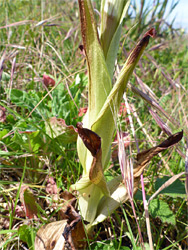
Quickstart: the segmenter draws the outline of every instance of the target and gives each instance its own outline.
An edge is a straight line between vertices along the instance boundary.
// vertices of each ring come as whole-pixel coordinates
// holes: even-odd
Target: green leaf
[[[174,225],[176,224],[175,217],[175,216],[171,210],[170,209],[167,203],[163,201],[158,199],[153,199],[149,204],[149,211],[151,215],[153,218],[158,217],[162,220],[163,223],[167,222],[168,223]]]
[[[83,81],[81,77],[81,83],[76,85],[76,83],[75,82],[69,86],[70,93],[69,94],[63,82],[61,83],[53,90],[52,94],[52,98],[53,99],[48,102],[48,106],[51,107],[51,111],[48,116],[48,118],[50,117],[54,117],[54,116],[63,118],[66,122],[68,124],[74,124],[74,120],[76,123],[76,119],[78,115],[78,110],[77,106],[81,105],[80,104],[81,98],[81,93],[83,90]],[[71,92],[72,98],[70,95]]]
[[[111,81],[106,64],[104,56],[103,51],[100,44],[96,25],[94,15],[93,8],[90,0],[79,0],[79,4],[81,24],[81,29],[84,48],[86,55],[88,69],[89,79],[88,97],[89,101],[88,106],[88,110],[89,114],[87,127],[84,123],[84,127],[90,128],[90,124],[94,122],[104,103],[112,87]]]
[[[20,133],[16,131],[12,139],[12,141],[13,141],[19,145],[20,145],[21,148],[26,150],[31,153],[37,153],[41,147],[42,148],[43,148],[45,144],[43,140],[40,135],[41,132],[40,131],[36,131],[27,133],[27,132]]]
[[[72,125],[70,126],[66,125],[65,120],[64,120],[60,118],[53,117],[49,119],[48,122],[45,123],[46,129],[46,133],[52,138],[54,138],[60,142],[60,143],[64,144],[73,143],[71,142],[76,142],[77,138],[77,133]]]
[[[81,214],[85,220],[89,222],[93,222],[95,218],[98,207],[98,205],[102,196],[104,195],[101,189],[101,188],[94,184],[90,184],[90,185],[80,190],[79,191],[79,204],[81,212]],[[92,224],[88,224],[86,227],[90,228]],[[77,185],[77,184],[78,183],[74,184]]]
[[[136,200],[143,201],[143,197],[142,192],[141,190],[137,190],[137,191],[134,196],[135,201]],[[150,200],[149,199],[151,196],[146,194],[146,200]]]
[[[103,51],[101,47],[98,35],[97,28],[94,17],[94,13],[92,5],[90,0],[79,0],[80,19],[81,23],[81,28],[83,43],[87,61],[88,73],[88,109],[86,114],[83,120],[83,127],[90,129],[97,116],[101,109],[107,97],[111,90],[112,86],[111,80],[109,75],[104,56]],[[85,147],[83,143],[78,136],[77,147],[79,158],[84,170],[84,172],[89,171],[92,162],[92,158],[90,153]],[[101,136],[101,133],[98,134]]]
[[[30,250],[34,250],[34,234],[35,234],[32,227],[28,225],[23,225],[19,227],[18,231],[18,235],[21,241],[25,242],[25,244],[26,242]]]
[[[116,176],[114,179],[107,183],[107,186],[110,192],[110,196],[103,196],[99,203],[97,211],[96,218],[92,224],[92,226],[96,225],[101,222],[105,220],[109,215],[123,203],[128,199],[128,194],[125,185],[121,183],[122,179],[122,176]]]
[[[186,195],[185,189],[185,185],[179,180],[176,180],[176,181],[172,183],[172,184],[161,191],[160,194],[165,194],[172,197],[177,198],[175,197],[180,197],[184,198]],[[155,189],[157,190],[167,181],[172,177],[163,176],[165,177],[161,178],[158,178],[156,181],[155,185]]]
[[[145,250],[150,250],[150,247],[148,243],[144,243]],[[138,250],[142,250],[143,248],[139,246],[135,249]]]
[[[0,131],[0,139],[6,135],[9,131],[6,129],[2,129],[4,130]]]
[[[135,67],[149,42],[150,37],[155,37],[155,29],[151,29],[145,33],[141,40],[140,40],[132,51],[127,59],[125,64],[120,73],[116,82],[107,98],[94,123],[92,124],[91,129],[99,135],[102,139],[103,165],[104,170],[109,160],[109,152],[114,131],[116,121],[117,113],[119,110],[121,100],[126,89],[127,84],[130,77]]]
[[[2,75],[2,81],[9,81],[10,79],[10,74],[9,74],[5,72],[3,72]]]
[[[35,197],[30,189],[26,186],[22,186],[21,188],[20,195],[20,199],[22,203],[24,206],[25,211],[26,215],[29,219],[31,219],[37,216],[37,211],[38,211]]]
[[[118,248],[118,244],[115,243],[110,241],[106,241],[102,242],[98,242],[94,244],[93,243],[91,249],[94,250],[106,250],[117,249],[126,250],[130,250],[130,248],[125,246],[121,246],[121,248]]]
[[[38,106],[38,104],[41,100],[43,97],[43,93],[41,92],[36,92],[35,90],[27,91],[29,92],[19,90],[17,89],[12,89],[11,92],[10,98],[12,102],[21,107],[22,110],[27,109],[30,111],[32,111],[36,106],[36,108],[32,115],[34,119],[40,119],[46,117],[48,117],[50,113],[49,107],[46,104],[46,100],[48,99],[44,99]]]
[[[119,1],[114,0],[116,1],[102,1],[101,7],[102,11],[101,16],[101,21],[100,38],[104,54],[111,80],[113,76],[113,74],[115,61],[116,59],[119,46],[119,42],[121,33],[122,23],[126,13],[130,4],[130,1],[125,0]]]
[[[8,230],[0,230],[0,235],[5,234],[11,233],[9,234],[17,233],[17,229],[13,230],[6,229]]]

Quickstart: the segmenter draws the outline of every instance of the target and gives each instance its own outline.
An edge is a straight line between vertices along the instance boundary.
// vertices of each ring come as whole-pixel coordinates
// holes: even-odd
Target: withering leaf
[[[84,249],[85,244],[84,240],[86,236],[85,235],[84,227],[83,227],[80,215],[76,212],[72,206],[70,205],[67,209],[66,214],[67,218],[68,219],[50,223],[41,227],[38,231],[35,240],[35,249],[46,250],[61,250],[65,249],[65,246],[67,246],[71,249]]]
[[[78,130],[78,133],[87,149],[91,152],[92,156],[94,156],[94,158],[101,148],[101,138],[94,132],[86,128],[84,128],[82,127],[82,123],[78,122],[76,126]]]
[[[84,249],[85,244],[86,246],[86,240],[84,243],[84,239],[86,239],[85,231],[83,226],[81,216],[77,213],[73,207],[73,206],[70,205],[67,209],[66,214],[67,215],[69,219],[67,224],[64,229],[63,234],[64,237],[66,241],[70,245],[71,249]]]
[[[110,197],[104,196],[103,196],[98,207],[97,214],[96,218],[92,225],[95,225],[101,222],[123,203],[130,198],[129,197],[127,190],[125,186],[122,182],[122,177],[121,175],[116,177],[112,180],[107,183],[108,187],[110,191]],[[172,146],[181,140],[183,135],[183,131],[181,131],[171,136],[166,140],[157,146],[150,149],[142,152],[137,155],[137,160],[135,164],[134,165],[134,187],[133,194],[137,191],[139,183],[140,176],[143,170],[151,159],[154,156],[160,152]],[[167,222],[167,216],[169,215],[164,215],[163,219]],[[171,222],[169,219],[168,223],[172,223],[173,219],[173,216]],[[165,206],[164,204],[160,204],[161,207]],[[161,214],[155,215],[161,217]],[[171,216],[170,210],[169,213],[167,213]]]
[[[170,136],[167,140],[163,141],[162,143],[157,146],[147,150],[143,151],[138,154],[137,155],[136,161],[134,165],[134,177],[139,177],[141,174],[143,170],[149,162],[154,156],[172,146],[177,143],[182,139],[183,135],[183,131],[179,132]]]
[[[24,207],[25,212],[26,216],[30,219],[38,217],[37,216],[37,206],[35,197],[32,192],[30,188],[27,186],[25,185],[21,187],[20,195],[20,199]]]
[[[45,225],[41,227],[38,231],[36,235],[35,242],[35,249],[38,250],[55,250],[53,249],[64,250],[65,240],[62,234],[67,223],[67,220],[63,220],[61,221],[53,222]]]
[[[94,132],[86,128],[84,128],[82,127],[82,123],[77,123],[77,125],[78,133],[82,140],[84,144],[91,153],[93,157],[93,160],[90,169],[89,174],[89,178],[91,182],[101,188],[102,192],[106,195],[109,195],[109,193],[104,176],[103,172],[102,163],[102,155],[101,142],[101,138]]]
[[[65,144],[75,142],[77,139],[77,133],[74,127],[75,126],[69,125],[71,126],[66,125],[65,120],[61,118],[60,118],[53,117],[49,119],[49,120],[46,124],[46,132],[50,137],[55,138],[61,141],[61,143]]]
[[[75,207],[76,203],[76,201],[77,201],[75,196],[71,193],[66,190],[62,192],[61,191],[59,195],[62,200],[63,198],[63,204],[59,210],[58,211],[58,215],[60,219],[69,219],[68,215],[67,217],[67,212],[70,206],[71,206]]]
[[[131,53],[128,59],[127,65],[128,64],[130,64],[134,63],[134,62],[137,58],[143,49],[148,45],[150,37],[154,38],[156,35],[156,30],[153,28],[150,29],[150,30],[146,32],[142,38],[137,44],[133,51]]]
[[[103,178],[102,161],[102,150],[100,149],[97,154],[96,157],[93,158],[93,161],[90,169],[89,176],[90,179],[93,183],[98,184]]]
[[[163,150],[168,148],[179,142],[182,138],[183,136],[183,129],[182,131],[172,135],[166,140],[162,142],[162,143],[157,146],[157,147],[162,149]]]

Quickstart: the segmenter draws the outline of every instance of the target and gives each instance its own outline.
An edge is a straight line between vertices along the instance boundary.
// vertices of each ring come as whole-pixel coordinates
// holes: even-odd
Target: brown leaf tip
[[[77,129],[82,129],[83,128],[82,125],[84,125],[80,122],[79,121],[76,125]]]
[[[149,36],[153,38],[156,37],[157,32],[156,32],[155,28],[152,28],[144,34],[143,38]]]
[[[159,145],[157,146],[165,148],[172,146],[177,143],[182,139],[183,135],[183,130],[174,134],[169,137]]]
[[[146,46],[148,45],[150,37],[152,37],[152,38],[156,36],[156,30],[153,28],[150,29],[150,30],[146,32],[142,38],[137,44],[136,46],[131,53],[127,61],[127,64],[131,64],[135,62],[135,60],[139,59],[139,58],[141,55]]]
[[[91,152],[92,156],[94,156],[94,158],[100,149],[101,147],[101,138],[96,133],[89,129],[83,127],[81,122],[78,122],[76,126],[78,130],[78,133],[87,149]]]

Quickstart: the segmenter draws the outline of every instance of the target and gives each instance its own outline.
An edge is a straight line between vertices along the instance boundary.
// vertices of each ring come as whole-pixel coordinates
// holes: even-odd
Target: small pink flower
[[[47,181],[46,192],[49,194],[57,194],[58,191],[56,183],[53,177],[49,177]]]
[[[80,108],[79,111],[78,116],[81,117],[87,112],[87,107],[82,107],[84,108]]]
[[[54,79],[53,79],[47,75],[43,74],[43,82],[46,87],[50,86],[54,87],[52,86],[55,86],[55,82]]]

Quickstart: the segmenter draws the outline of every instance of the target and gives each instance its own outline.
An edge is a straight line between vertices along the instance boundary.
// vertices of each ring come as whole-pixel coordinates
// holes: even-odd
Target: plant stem
[[[153,242],[152,237],[150,223],[149,218],[148,207],[148,203],[146,199],[146,196],[144,186],[143,174],[142,173],[140,178],[141,178],[142,191],[144,206],[145,213],[146,219],[146,223],[147,231],[149,242],[150,250],[154,250],[153,246]]]

